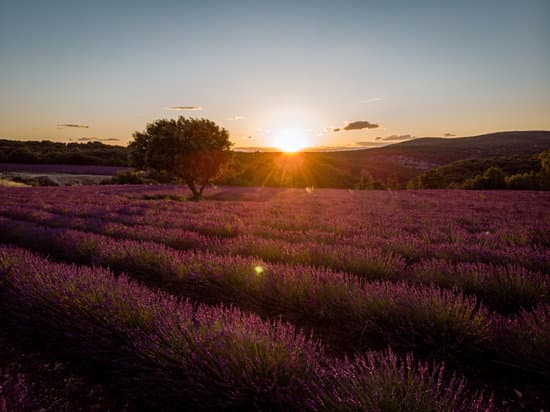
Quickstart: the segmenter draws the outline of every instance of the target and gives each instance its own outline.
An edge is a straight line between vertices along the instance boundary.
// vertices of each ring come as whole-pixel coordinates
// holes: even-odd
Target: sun
[[[273,146],[285,152],[290,153],[296,152],[305,148],[309,146],[310,144],[308,137],[304,130],[299,128],[284,128],[276,131],[273,141]]]

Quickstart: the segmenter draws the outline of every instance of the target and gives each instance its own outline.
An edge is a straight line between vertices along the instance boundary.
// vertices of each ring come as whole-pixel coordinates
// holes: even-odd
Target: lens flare
[[[261,266],[256,266],[255,265],[254,270],[258,276],[264,272],[264,268]]]

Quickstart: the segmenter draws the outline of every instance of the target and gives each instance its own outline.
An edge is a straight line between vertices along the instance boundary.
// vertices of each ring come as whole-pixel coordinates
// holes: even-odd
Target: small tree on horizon
[[[382,190],[387,187],[380,181],[375,179],[370,172],[363,168],[362,168],[360,172],[360,176],[358,181],[356,182],[354,186],[356,190]]]
[[[226,173],[231,160],[231,153],[230,148],[232,144],[229,140],[229,134],[226,129],[220,127],[215,123],[207,119],[197,119],[180,116],[177,120],[173,119],[161,119],[147,125],[145,131],[133,133],[134,140],[129,144],[129,160],[132,167],[145,170],[152,170],[159,173],[168,173],[187,185],[193,194],[192,199],[199,200],[202,196],[204,188],[218,179]]]
[[[506,176],[502,169],[496,166],[492,166],[485,170],[483,174],[477,176],[471,179],[466,180],[463,185],[464,189],[487,190],[506,189]]]

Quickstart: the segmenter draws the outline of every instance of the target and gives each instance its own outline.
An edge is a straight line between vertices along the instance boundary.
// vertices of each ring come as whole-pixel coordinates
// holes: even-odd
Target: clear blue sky
[[[304,139],[313,146],[344,146],[363,142],[374,145],[393,135],[440,136],[448,133],[460,136],[503,130],[550,129],[550,0],[450,1],[148,1],[0,1],[0,138],[75,140],[82,138],[121,139],[113,143],[127,144],[133,133],[155,119],[181,115],[210,118],[228,129],[236,146],[269,146],[284,138]],[[335,132],[331,130],[361,119],[379,125],[375,128]],[[169,110],[175,106],[199,106],[202,110]]]

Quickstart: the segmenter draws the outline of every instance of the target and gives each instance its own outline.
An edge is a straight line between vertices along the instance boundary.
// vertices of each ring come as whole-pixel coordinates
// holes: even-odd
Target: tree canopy
[[[207,119],[198,119],[181,117],[177,119],[161,119],[147,125],[143,132],[134,132],[134,139],[129,146],[129,157],[130,165],[139,169],[147,169],[162,173],[169,173],[187,185],[193,194],[193,199],[201,198],[204,188],[225,174],[231,161],[231,157],[229,135],[226,129],[220,127],[215,123]]]

